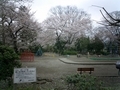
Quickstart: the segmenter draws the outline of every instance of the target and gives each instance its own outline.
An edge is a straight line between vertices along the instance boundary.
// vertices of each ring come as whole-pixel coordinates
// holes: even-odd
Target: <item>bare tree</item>
[[[103,21],[109,25],[110,26],[105,26],[105,28],[107,28],[111,33],[112,38],[113,36],[114,42],[115,43],[117,43],[117,49],[119,50],[117,50],[120,55],[120,11],[113,11],[115,12],[108,13],[106,17],[104,17],[105,21]]]
[[[106,21],[108,23],[103,23],[99,22],[97,23],[107,26],[116,26],[120,27],[120,18],[116,17],[115,15],[115,18],[113,14],[112,16],[105,8],[100,6],[93,5],[91,6],[97,7],[103,9],[101,10],[100,11],[103,17]],[[104,10],[105,14],[103,12]],[[120,11],[116,12],[117,13]],[[102,10],[103,10],[103,11],[102,12]]]
[[[97,22],[105,27],[103,28],[107,28],[105,29],[109,30],[110,34],[111,32],[112,39],[114,39],[114,43],[115,41],[118,45],[118,51],[120,55],[120,11],[115,11],[110,13],[103,7],[95,6],[103,9],[101,10],[100,11],[104,19],[103,21],[99,22]],[[105,14],[103,12],[104,10]]]

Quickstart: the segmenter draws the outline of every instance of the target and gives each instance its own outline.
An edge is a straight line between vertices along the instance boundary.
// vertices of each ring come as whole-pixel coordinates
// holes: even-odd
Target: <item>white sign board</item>
[[[14,68],[14,83],[23,83],[32,82],[36,82],[36,68]]]

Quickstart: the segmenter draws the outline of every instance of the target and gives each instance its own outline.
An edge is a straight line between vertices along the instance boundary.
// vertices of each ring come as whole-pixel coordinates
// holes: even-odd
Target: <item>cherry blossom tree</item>
[[[66,45],[69,46],[73,44],[77,38],[81,36],[82,35],[86,35],[86,32],[87,34],[90,29],[91,31],[92,26],[90,18],[90,15],[88,14],[84,11],[74,6],[68,6],[64,7],[60,6],[56,6],[58,7],[51,8],[49,13],[50,17],[49,17],[43,22],[43,26],[46,33],[49,34],[49,32],[51,32],[50,35],[52,32],[52,37],[50,37],[55,39],[53,40],[57,40],[52,44],[58,43],[60,43],[56,45],[61,45],[62,42],[62,45],[64,41],[64,45],[61,46],[63,47],[57,46],[56,48],[60,47],[58,48],[63,50]]]
[[[30,12],[30,8],[20,4],[19,5],[17,4],[22,2],[20,1],[19,3],[19,0],[18,1],[14,0],[2,0],[4,1],[0,1],[1,6],[0,7],[1,12],[0,15],[0,28],[1,40],[2,44],[7,45],[14,47],[15,51],[18,52],[18,48],[22,46],[27,46],[27,45],[32,43],[35,39],[35,38],[37,35],[37,30],[39,30],[40,29],[37,22],[35,21],[33,17],[33,13]],[[23,42],[24,44],[24,45],[22,44]]]

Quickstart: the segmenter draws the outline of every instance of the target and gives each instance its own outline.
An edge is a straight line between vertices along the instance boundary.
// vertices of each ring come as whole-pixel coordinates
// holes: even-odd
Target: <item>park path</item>
[[[98,76],[118,76],[118,71],[113,63],[113,66],[112,64],[110,65],[90,65],[92,64],[87,65],[83,64],[85,65],[75,64],[68,64],[60,61],[60,58],[64,58],[62,57],[58,57],[60,56],[54,57],[47,57],[41,56],[43,57],[35,57],[35,61],[33,62],[22,62],[22,67],[36,67],[37,71],[37,76],[40,77],[44,77],[55,78],[64,77],[62,76],[73,74],[78,73],[77,70],[78,67],[94,67],[95,71],[91,74],[93,75]]]
[[[61,61],[59,60],[62,58],[66,58],[67,60],[76,61],[74,62],[79,61],[86,62],[90,61],[88,59],[84,57],[80,58],[79,57],[78,61],[76,57],[67,57],[52,55],[53,56],[49,55],[47,56],[45,55],[44,57],[44,55],[41,57],[35,57],[35,61],[31,62],[22,62],[22,67],[36,67],[37,73],[37,77],[41,78],[43,80],[47,79],[51,82],[49,82],[40,81],[40,83],[45,83],[43,84],[37,84],[38,86],[42,88],[42,90],[46,90],[50,89],[52,90],[54,88],[59,88],[57,87],[61,88],[57,90],[66,90],[65,76],[78,73],[77,70],[78,67],[94,67],[94,70],[96,71],[92,72],[93,77],[94,76],[101,76],[97,78],[105,82],[105,86],[115,86],[115,88],[117,84],[117,87],[120,82],[120,77],[118,77],[118,71],[115,66],[116,65],[88,65],[72,64],[68,64]],[[87,73],[89,72],[84,72]],[[104,77],[101,77],[102,76]],[[47,89],[44,89],[45,88]]]

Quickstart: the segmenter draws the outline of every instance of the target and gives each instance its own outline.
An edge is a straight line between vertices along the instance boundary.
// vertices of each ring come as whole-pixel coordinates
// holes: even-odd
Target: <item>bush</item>
[[[64,55],[76,55],[78,53],[75,51],[69,50],[65,50],[63,54]]]
[[[3,80],[8,80],[12,77],[13,73],[14,67],[20,67],[21,66],[19,62],[17,61],[18,57],[18,56],[12,48],[5,46],[1,45],[0,48],[0,81]]]
[[[113,90],[108,88],[110,87],[107,88],[103,87],[103,82],[102,81],[98,81],[96,77],[90,75],[84,74],[79,75],[81,74],[74,74],[76,75],[67,76],[65,80],[67,82],[68,86],[68,90]]]
[[[102,51],[101,54],[104,55],[109,55],[110,53],[106,51]]]
[[[37,46],[36,45],[32,46],[29,46],[29,48],[32,53],[36,53],[40,47],[41,46]]]

